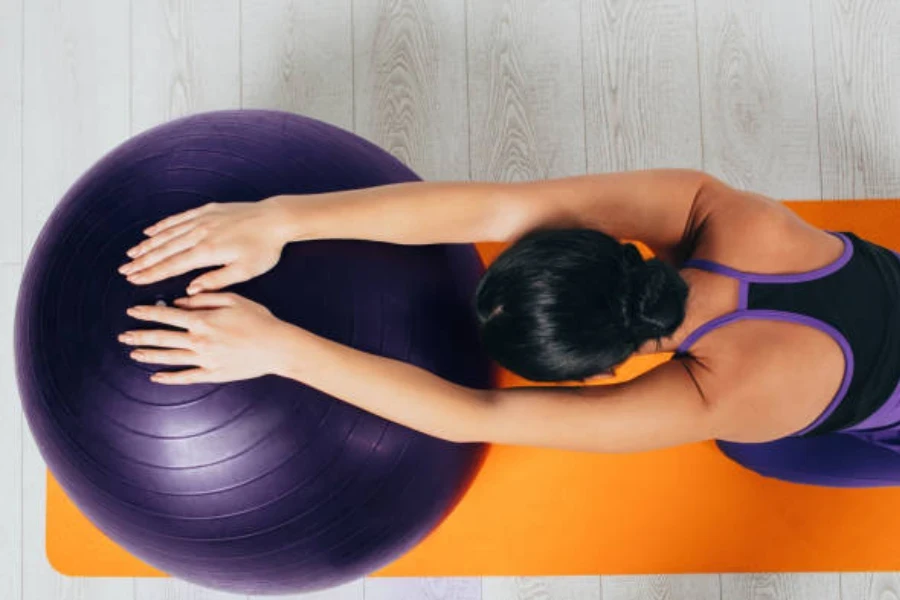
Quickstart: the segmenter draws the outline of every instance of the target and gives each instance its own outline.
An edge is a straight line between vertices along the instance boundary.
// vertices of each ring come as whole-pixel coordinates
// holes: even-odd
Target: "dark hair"
[[[581,380],[607,372],[633,354],[645,341],[670,336],[684,320],[688,286],[675,269],[658,259],[644,260],[636,246],[622,243],[603,232],[587,229],[534,230],[505,250],[488,269],[477,287],[475,301],[482,342],[489,355],[505,368],[531,381],[564,381]]]

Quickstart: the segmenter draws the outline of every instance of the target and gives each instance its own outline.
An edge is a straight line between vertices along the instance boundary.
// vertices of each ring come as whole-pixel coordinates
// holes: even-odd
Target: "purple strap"
[[[828,233],[841,239],[845,245],[840,257],[829,265],[808,272],[793,274],[761,274],[742,271],[705,259],[691,259],[684,262],[682,268],[693,267],[732,277],[743,282],[760,283],[781,283],[785,284],[807,282],[833,274],[847,264],[853,256],[853,244],[843,233],[828,231]]]

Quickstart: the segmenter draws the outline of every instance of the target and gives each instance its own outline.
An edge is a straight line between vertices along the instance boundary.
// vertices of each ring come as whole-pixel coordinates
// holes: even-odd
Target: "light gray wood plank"
[[[135,580],[134,600],[238,600],[247,597],[245,596],[212,590],[191,584],[171,578],[167,579],[159,578],[144,578]]]
[[[22,442],[23,417],[16,382],[12,340],[16,301],[21,272],[21,266],[13,264],[2,264],[0,268],[0,311],[4,317],[0,329],[0,339],[6,340],[0,359],[0,385],[3,400],[0,404],[0,479],[3,483],[4,493],[0,495],[0,559],[2,563],[0,570],[0,599],[20,600],[22,596]]]
[[[279,109],[304,114],[349,129],[353,129],[353,54],[350,0],[330,0],[326,2],[311,2],[304,0],[242,0],[242,74],[243,106],[250,108]]]
[[[470,125],[471,137],[470,157],[472,177],[479,180],[515,181],[583,174],[586,168],[584,106],[582,76],[580,5],[578,0],[509,0],[486,2],[470,0],[467,5]]]
[[[183,115],[210,110],[240,107],[240,21],[239,0],[176,0],[167,2],[134,2],[131,19],[132,41],[132,107],[131,128],[136,132]]]
[[[364,580],[360,579],[355,581],[332,588],[320,591],[292,595],[278,596],[279,599],[290,600],[364,600]],[[260,596],[252,595],[247,597],[247,600],[269,600],[273,596]]]
[[[353,7],[354,57],[354,103],[356,132],[380,145],[418,172],[425,179],[467,179],[469,174],[466,53],[464,0],[446,0],[438,3],[425,0],[355,0]]]
[[[129,4],[91,0],[75,3],[61,3],[54,0],[30,0],[25,3],[23,139],[23,251],[27,253],[48,215],[64,192],[84,170],[128,136],[129,76],[128,57]],[[48,562],[45,549],[45,467],[30,432],[23,431],[23,470],[22,474],[23,596],[26,600],[126,600],[133,597],[131,578],[70,578],[58,574]]]
[[[823,188],[825,198],[900,197],[900,34],[900,4],[891,0],[863,0],[852,2],[841,0],[820,0],[812,3],[814,29]]]
[[[365,580],[365,600],[481,600],[481,578],[473,577],[449,578],[370,578]]]
[[[900,598],[900,574],[896,573],[845,573],[840,575],[840,600],[884,600]]]
[[[699,55],[703,126],[704,162],[707,170],[735,186],[781,198],[819,198],[821,194],[809,3],[777,0],[698,0]]]
[[[676,575],[674,576],[608,576],[602,578],[602,600],[733,600],[730,596],[721,594],[720,580],[718,575]]]
[[[839,574],[748,574],[746,575],[722,575],[722,598],[729,600],[841,600]]]
[[[80,175],[101,156],[128,136],[129,76],[128,3],[93,0],[76,3],[62,3],[51,0],[29,0],[25,5],[25,38],[24,77],[23,216],[24,252],[29,251],[38,232],[55,204]]]
[[[0,204],[4,217],[0,222],[0,263],[17,263],[21,262],[22,176],[22,72],[23,50],[23,0],[6,0],[0,3],[0,86],[0,112],[3,116],[3,134],[0,138]]]
[[[594,576],[579,576],[577,577],[483,577],[482,582],[482,600],[601,600],[601,584],[600,577]]]
[[[584,84],[587,139],[588,172],[597,172],[676,167],[702,169],[701,123],[697,55],[696,21],[694,0],[584,0],[582,26],[584,45]]]

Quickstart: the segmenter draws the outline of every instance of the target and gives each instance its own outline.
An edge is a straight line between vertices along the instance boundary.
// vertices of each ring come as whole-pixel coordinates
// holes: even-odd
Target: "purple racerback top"
[[[685,262],[682,268],[696,268],[735,278],[739,283],[739,302],[737,310],[709,321],[691,333],[676,350],[676,355],[686,355],[697,340],[715,329],[740,320],[756,319],[792,322],[816,328],[831,336],[840,346],[846,362],[840,388],[822,414],[793,436],[815,435],[838,431],[858,431],[894,425],[900,427],[900,352],[900,254],[868,242],[851,233],[828,232],[844,241],[844,250],[839,258],[827,266],[800,274],[759,274],[740,271],[705,259],[692,259]]]

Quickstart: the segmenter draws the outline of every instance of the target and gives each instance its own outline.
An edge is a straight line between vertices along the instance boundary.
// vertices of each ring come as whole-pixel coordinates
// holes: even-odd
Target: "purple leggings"
[[[790,437],[766,443],[746,444],[719,441],[718,446],[726,456],[743,466],[763,476],[796,483],[833,487],[849,487],[853,488],[870,487],[900,486],[900,452],[891,448],[889,444],[874,443],[850,433],[832,433],[814,437]],[[900,435],[895,439],[900,451]]]

